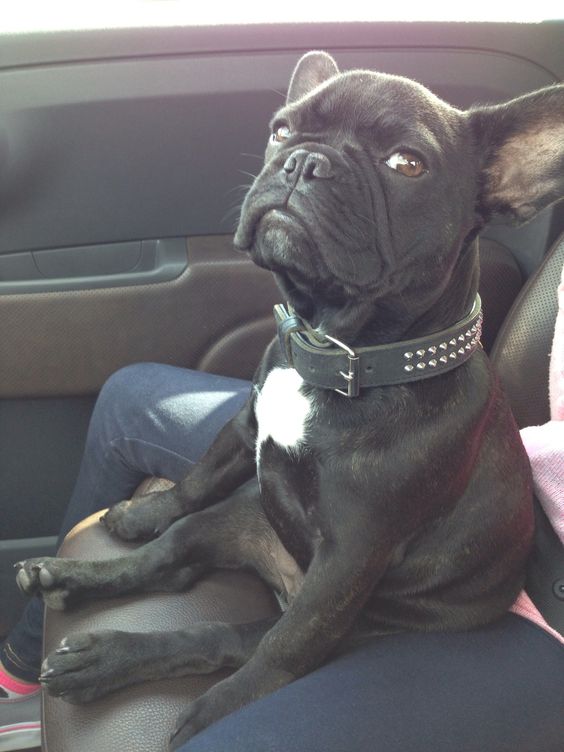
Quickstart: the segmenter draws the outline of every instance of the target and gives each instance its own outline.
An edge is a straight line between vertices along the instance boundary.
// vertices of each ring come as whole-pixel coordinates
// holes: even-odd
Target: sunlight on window
[[[280,3],[253,0],[246,2],[221,1],[200,3],[190,0],[102,0],[98,2],[59,0],[40,0],[9,3],[5,0],[0,18],[0,32],[15,32],[19,31],[139,27],[150,26],[175,26],[299,22],[392,21],[479,21],[534,22],[562,17],[562,0],[544,0],[526,5],[514,3],[510,6],[486,0],[475,0],[471,3],[449,3],[437,0],[393,2],[386,8],[383,3],[351,1],[333,7],[325,0],[286,0]]]

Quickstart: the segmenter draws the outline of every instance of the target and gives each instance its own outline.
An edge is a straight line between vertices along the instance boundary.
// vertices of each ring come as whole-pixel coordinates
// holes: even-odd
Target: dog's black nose
[[[297,149],[288,158],[284,164],[283,168],[286,174],[288,182],[292,185],[296,185],[300,177],[305,180],[324,179],[334,178],[333,167],[329,158],[323,154],[316,152],[310,152],[304,149]]]

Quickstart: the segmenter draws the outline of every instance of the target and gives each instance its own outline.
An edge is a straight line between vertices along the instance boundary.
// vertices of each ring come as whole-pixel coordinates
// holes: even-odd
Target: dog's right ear
[[[313,51],[304,55],[299,61],[293,73],[290,84],[287,97],[287,103],[293,102],[299,99],[311,91],[326,80],[339,73],[337,65],[333,58],[327,53],[320,51]]]
[[[516,224],[528,221],[544,208],[564,197],[564,85],[556,85],[518,98],[504,104],[476,108],[469,111],[470,122],[482,161],[481,189],[478,198],[478,211],[486,222],[494,215]]]

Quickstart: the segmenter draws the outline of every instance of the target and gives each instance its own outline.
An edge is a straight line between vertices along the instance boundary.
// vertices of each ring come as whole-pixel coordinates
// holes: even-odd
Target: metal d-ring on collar
[[[471,311],[463,319],[447,329],[413,340],[353,349],[341,341],[329,335],[323,335],[315,330],[289,307],[275,305],[274,314],[277,322],[280,345],[289,366],[295,368],[306,382],[321,388],[333,389],[343,396],[356,397],[362,388],[407,383],[424,379],[447,372],[461,365],[479,348],[482,323],[481,300],[477,294]]]

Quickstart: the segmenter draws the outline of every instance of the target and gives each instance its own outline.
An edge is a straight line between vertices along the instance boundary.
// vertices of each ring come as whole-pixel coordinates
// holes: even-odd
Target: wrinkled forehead
[[[365,129],[384,142],[409,143],[415,139],[435,149],[452,141],[462,121],[462,113],[439,98],[420,84],[402,77],[368,71],[353,71],[333,77],[301,99],[284,107],[278,114],[291,118],[293,127],[301,132],[321,132],[336,127],[347,130]]]

